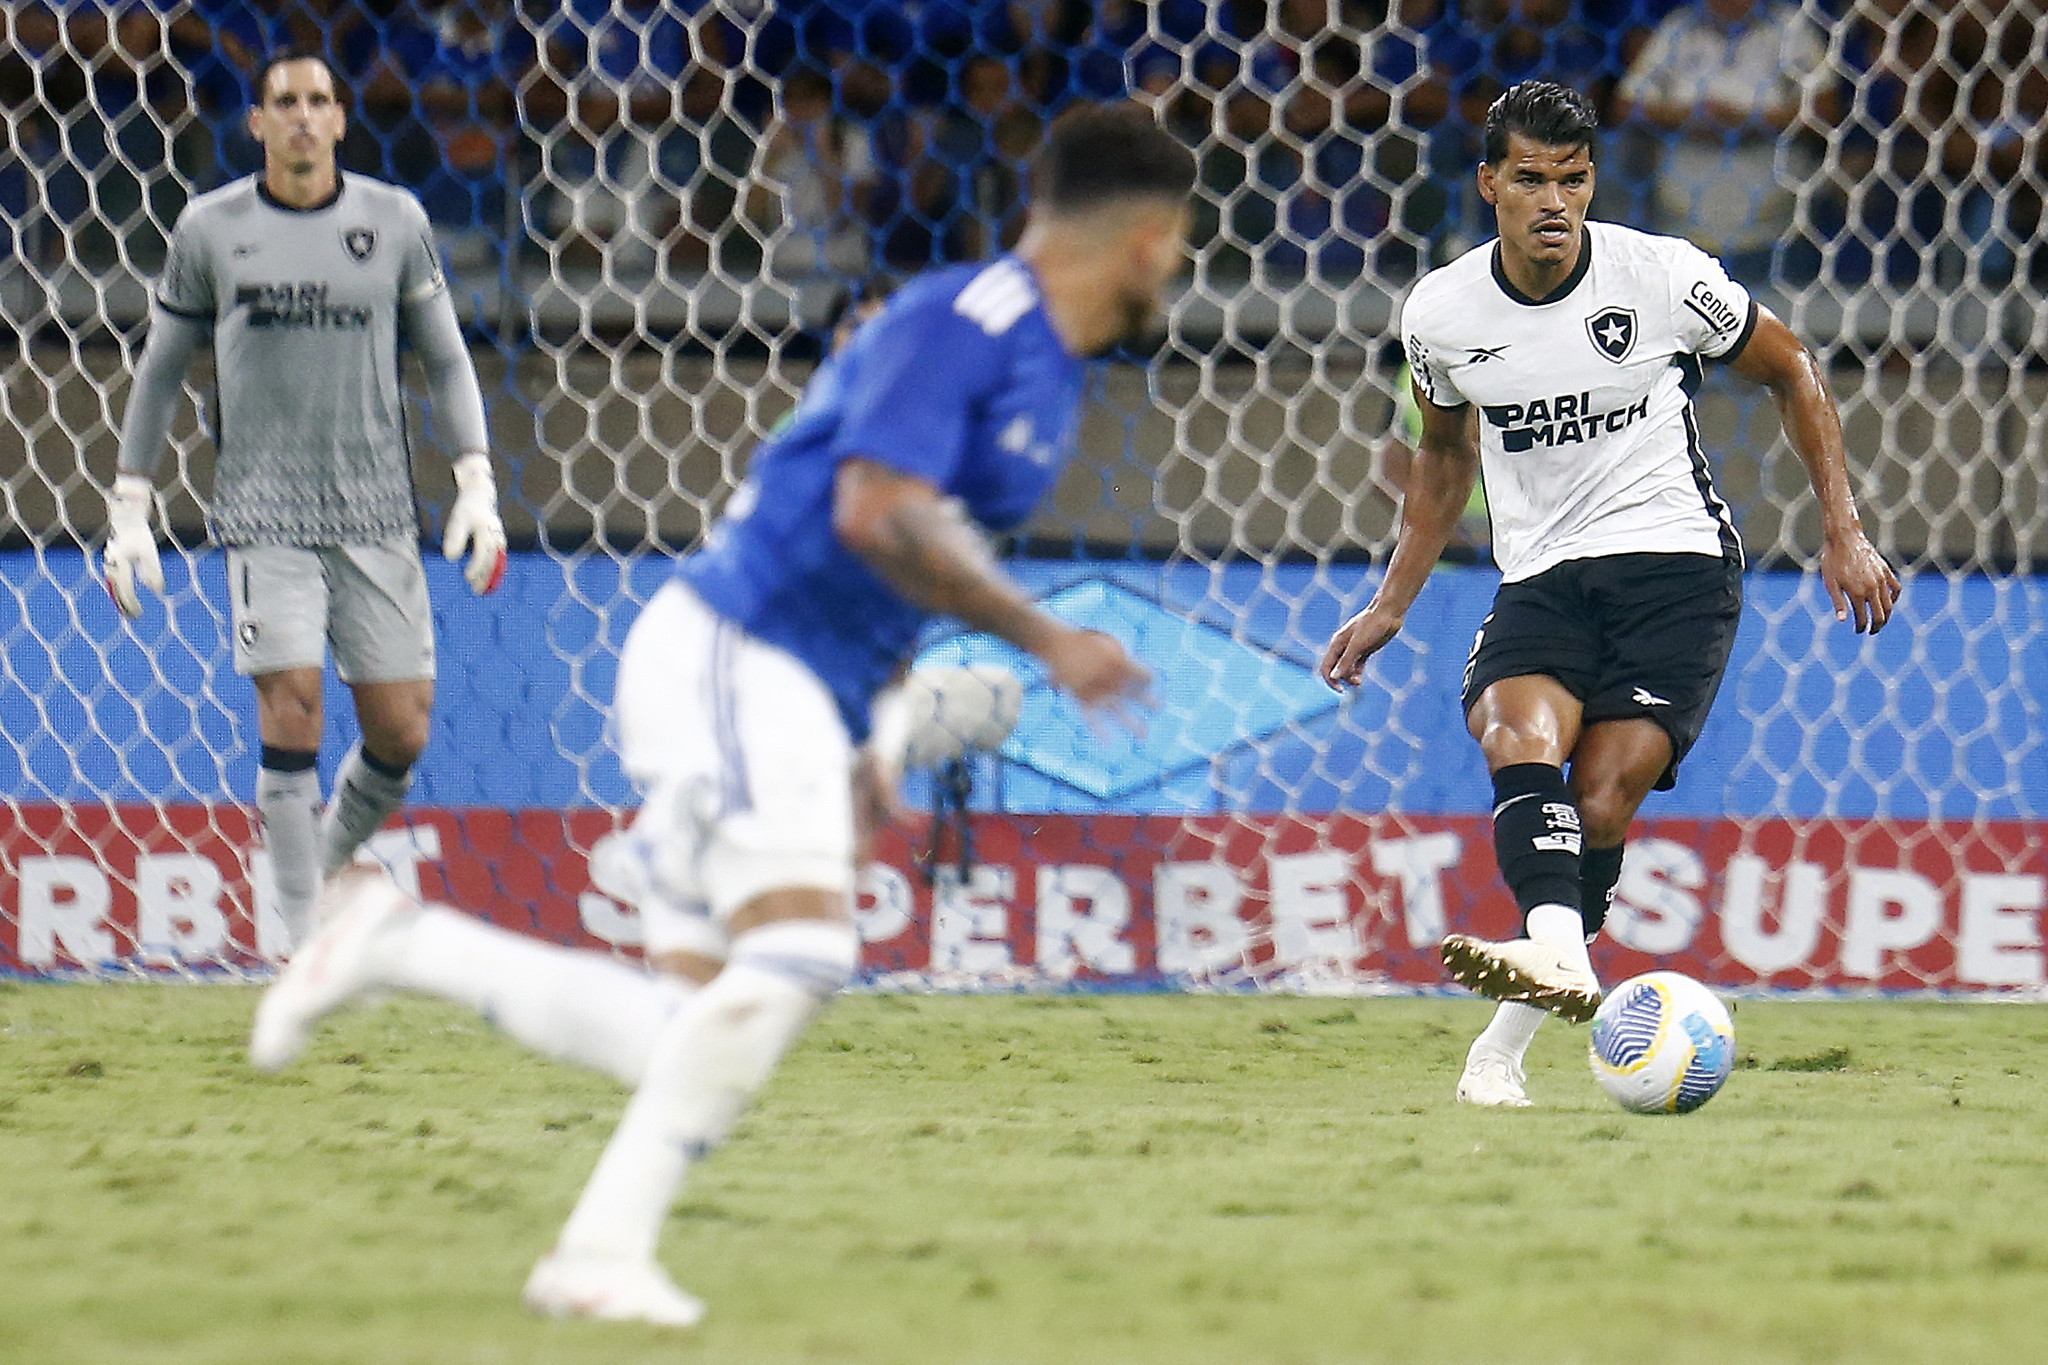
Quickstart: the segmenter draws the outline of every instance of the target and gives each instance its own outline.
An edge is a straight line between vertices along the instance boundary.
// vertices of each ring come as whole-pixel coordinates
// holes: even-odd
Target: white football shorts
[[[730,915],[766,891],[789,887],[820,888],[851,896],[854,884],[852,787],[853,747],[831,693],[806,665],[716,614],[684,583],[672,580],[656,593],[630,629],[621,655],[612,725],[624,768],[645,793],[627,836],[649,894],[641,903],[647,950],[718,953]]]

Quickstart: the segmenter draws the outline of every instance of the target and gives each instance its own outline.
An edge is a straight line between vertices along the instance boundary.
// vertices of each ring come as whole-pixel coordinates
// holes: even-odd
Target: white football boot
[[[1487,1049],[1476,1049],[1471,1053],[1456,1090],[1456,1100],[1460,1103],[1483,1107],[1517,1108],[1534,1107],[1524,1088],[1525,1074],[1521,1066],[1503,1054]]]
[[[372,988],[371,953],[376,940],[388,927],[418,912],[418,905],[379,867],[352,865],[329,879],[316,903],[313,920],[320,927],[279,972],[259,1003],[249,1045],[250,1062],[259,1071],[274,1072],[296,1060],[309,1042],[313,1028],[322,1019]]]
[[[1603,995],[1594,974],[1570,960],[1560,948],[1526,939],[1492,943],[1464,935],[1453,935],[1443,940],[1439,951],[1452,977],[1468,989],[1495,1000],[1524,1002],[1546,1010],[1573,1023],[1585,1023],[1595,1015]]]
[[[603,1321],[636,1321],[676,1328],[692,1328],[705,1317],[705,1304],[677,1287],[661,1267],[651,1262],[569,1255],[554,1250],[535,1265],[521,1296],[528,1310],[549,1317]]]

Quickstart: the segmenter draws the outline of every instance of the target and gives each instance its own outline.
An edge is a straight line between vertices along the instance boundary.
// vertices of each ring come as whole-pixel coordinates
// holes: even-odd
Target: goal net
[[[604,853],[635,799],[606,744],[604,717],[621,640],[638,608],[702,534],[832,342],[832,325],[919,268],[1003,250],[1030,198],[1025,164],[1048,119],[1076,99],[1142,99],[1199,153],[1194,253],[1156,350],[1097,372],[1075,464],[1011,553],[1011,569],[1053,612],[1126,639],[1156,674],[1158,707],[1142,734],[1099,734],[1014,650],[938,629],[920,666],[1011,669],[1021,681],[1020,723],[997,747],[909,773],[908,796],[938,818],[886,834],[860,903],[870,980],[935,986],[1184,985],[1358,991],[1436,986],[1444,931],[1514,932],[1491,852],[1485,771],[1457,708],[1460,667],[1496,583],[1479,499],[1401,636],[1342,699],[1312,675],[1329,632],[1369,598],[1394,539],[1411,434],[1392,319],[1415,277],[1491,235],[1472,177],[1486,103],[1512,81],[1547,76],[1587,91],[1603,116],[1596,217],[1685,235],[1714,251],[1819,353],[1842,411],[1865,527],[1908,582],[1897,620],[1874,640],[1837,623],[1817,577],[1818,509],[1764,392],[1722,372],[1699,394],[1700,433],[1752,563],[1735,662],[1677,789],[1645,806],[1597,962],[1608,977],[1664,962],[1726,987],[2028,990],[2043,985],[2048,624],[2044,508],[2043,34],[2030,8],[1969,0],[1936,9],[1870,0],[1761,4],[1732,31],[1668,0],[1191,0],[836,6],[745,0],[434,0],[416,5],[163,8],[110,1],[15,13],[0,53],[0,320],[19,349],[1,387],[0,970],[37,973],[260,970],[280,943],[251,802],[257,751],[252,688],[229,669],[223,557],[204,532],[213,456],[207,362],[196,365],[159,484],[170,588],[124,624],[96,580],[118,426],[168,228],[191,195],[259,167],[245,124],[253,55],[290,37],[327,52],[352,114],[343,166],[413,188],[434,218],[486,393],[515,561],[503,591],[478,600],[430,553],[441,665],[435,725],[407,813],[370,850],[426,894],[559,941],[633,950],[638,924]],[[429,536],[451,496],[433,415],[415,402],[417,477]],[[354,733],[347,695],[329,680],[325,782]]]

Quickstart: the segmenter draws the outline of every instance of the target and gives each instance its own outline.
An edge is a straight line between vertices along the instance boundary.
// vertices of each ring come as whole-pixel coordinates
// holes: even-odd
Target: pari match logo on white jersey
[[[1599,436],[1614,434],[1649,414],[1648,394],[1634,402],[1595,412],[1592,391],[1536,398],[1526,404],[1516,403],[1480,406],[1487,422],[1499,430],[1502,449],[1509,454],[1527,451],[1539,445],[1555,446],[1587,441]]]

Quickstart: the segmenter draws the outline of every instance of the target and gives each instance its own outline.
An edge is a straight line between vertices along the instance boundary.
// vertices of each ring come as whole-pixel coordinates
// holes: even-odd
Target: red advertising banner
[[[963,988],[1240,986],[1346,992],[1444,985],[1435,945],[1446,931],[1511,936],[1517,916],[1498,880],[1484,817],[1320,816],[982,816],[975,822],[976,866],[918,869],[903,838],[885,840],[882,860],[866,869],[859,909],[868,979],[885,986]],[[2048,853],[2040,827],[2018,822],[1640,821],[1595,962],[1609,981],[1660,965],[1727,987],[1986,990],[2036,989],[2048,982],[2042,923],[2048,904]],[[37,976],[106,971],[261,969],[284,943],[247,811],[231,806],[36,807],[0,813],[0,971]],[[618,827],[609,811],[410,810],[409,825],[377,835],[371,851],[420,894],[560,943],[633,952],[639,937],[633,908],[590,882],[591,852]]]

